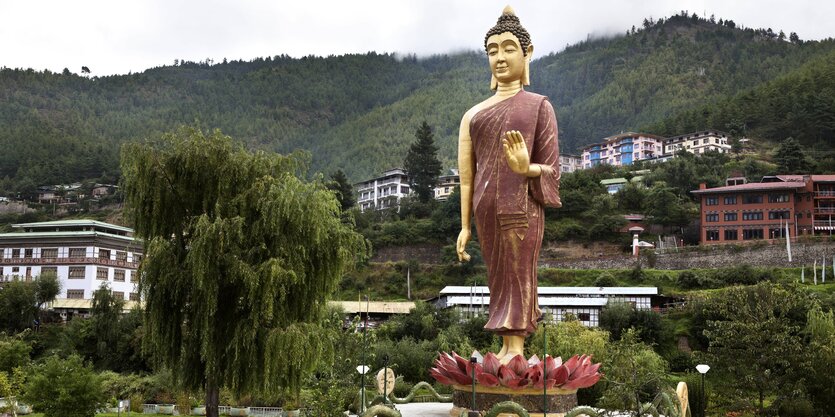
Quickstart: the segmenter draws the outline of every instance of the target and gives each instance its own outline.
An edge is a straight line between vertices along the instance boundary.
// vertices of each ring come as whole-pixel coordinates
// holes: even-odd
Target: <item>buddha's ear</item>
[[[497,90],[498,82],[497,77],[496,79],[495,75],[491,74],[491,78],[490,85],[491,90],[493,91]]]
[[[526,51],[524,72],[523,72],[521,81],[523,86],[530,86],[530,62],[532,59],[533,49],[533,45],[529,44]]]

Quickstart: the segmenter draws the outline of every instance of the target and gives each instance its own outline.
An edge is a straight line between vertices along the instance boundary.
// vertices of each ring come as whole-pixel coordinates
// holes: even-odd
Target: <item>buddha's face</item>
[[[487,52],[491,70],[495,78],[501,83],[506,83],[521,80],[525,69],[525,62],[527,58],[524,54],[518,38],[510,32],[504,32],[497,35],[493,35],[488,38],[487,45]],[[529,46],[528,57],[533,48]]]

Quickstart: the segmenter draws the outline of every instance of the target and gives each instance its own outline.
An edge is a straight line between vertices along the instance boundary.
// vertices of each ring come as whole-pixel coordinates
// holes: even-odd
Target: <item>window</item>
[[[738,219],[738,214],[736,213],[725,213],[724,216],[724,221],[737,221]]]
[[[80,267],[74,267],[70,266],[69,269],[68,278],[71,279],[84,279],[85,277],[86,272],[86,268],[82,266]]]
[[[747,213],[743,213],[743,220],[745,221],[762,220],[763,218],[763,213],[761,212],[745,212]]]
[[[732,205],[736,204],[737,200],[736,196],[728,196],[724,197],[724,204],[727,205]]]
[[[72,258],[82,258],[86,257],[86,248],[70,248],[69,253],[69,257]]]
[[[67,290],[67,294],[66,298],[69,299],[83,299],[84,297],[84,290]]]
[[[141,254],[134,253],[133,255],[133,259],[135,263],[139,263],[142,261],[143,257]]]
[[[744,230],[743,231],[743,240],[763,239],[763,229],[746,229]]]
[[[114,269],[114,281],[123,282],[125,281],[125,270],[123,269]]]
[[[759,204],[763,202],[763,196],[760,194],[745,194],[747,195],[743,195],[743,204]]]
[[[116,260],[119,261],[127,261],[127,252],[121,251],[117,251],[116,254]]]
[[[715,213],[713,214],[706,214],[705,217],[705,221],[708,222],[718,222],[719,220],[719,215]]]
[[[110,259],[111,257],[111,251],[106,249],[100,249],[99,252],[99,258],[104,259]]]
[[[43,248],[41,252],[41,258],[43,258],[54,259],[58,257],[58,249],[56,248]]]
[[[98,267],[96,271],[96,278],[99,280],[107,280],[108,278],[108,268],[104,267]]]
[[[770,239],[774,239],[783,238],[785,237],[785,229],[778,227],[776,228],[771,228],[769,229],[769,233],[768,235]]]
[[[718,205],[718,197],[714,196],[710,196],[712,197],[706,197],[705,202],[705,204],[709,206],[714,205]]]
[[[788,194],[769,194],[769,203],[780,203],[789,202],[790,198]]]
[[[112,291],[112,296],[116,299],[120,300],[124,300],[124,292],[118,291]]]
[[[738,240],[738,234],[737,230],[725,230],[724,233],[724,240],[728,241],[733,240],[733,241]]]
[[[719,231],[717,230],[707,230],[706,233],[706,240],[709,241],[715,241],[719,240]]]
[[[132,291],[129,295],[129,300],[132,301],[138,301],[140,300],[139,293],[133,292]]]
[[[19,267],[12,267],[12,274],[15,275],[19,274]]]
[[[40,274],[41,276],[46,275],[58,276],[57,275],[57,267],[41,267]]]
[[[27,258],[33,258],[33,249],[29,248],[30,249],[25,249],[24,253],[24,257]]]
[[[20,249],[12,249],[12,258],[19,258],[20,256]]]
[[[137,272],[136,270],[132,270],[130,273],[130,282],[136,283],[137,281],[138,283],[138,277]]]
[[[590,313],[578,313],[577,316],[578,320],[581,321],[590,321]]]
[[[770,211],[769,214],[769,220],[780,219],[789,219],[790,217],[789,211]]]

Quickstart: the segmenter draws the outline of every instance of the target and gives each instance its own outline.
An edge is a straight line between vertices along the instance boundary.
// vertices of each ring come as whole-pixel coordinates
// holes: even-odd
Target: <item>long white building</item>
[[[538,299],[540,308],[551,320],[557,322],[564,321],[570,314],[586,326],[595,327],[599,325],[599,315],[602,308],[610,302],[625,303],[632,304],[636,309],[649,310],[653,307],[652,298],[658,296],[658,287],[538,287]],[[437,308],[454,308],[466,316],[487,315],[490,301],[489,288],[485,286],[448,286],[442,289],[438,298],[433,301]]]
[[[62,289],[52,306],[66,319],[74,314],[85,313],[90,306],[93,294],[104,283],[108,283],[114,295],[126,300],[126,307],[130,307],[139,301],[137,268],[142,258],[142,242],[134,238],[132,229],[107,223],[91,220],[64,220],[58,221],[17,224],[11,226],[17,231],[9,233],[0,233],[0,280],[7,281],[18,279],[30,280],[44,273],[52,273],[58,276]]]

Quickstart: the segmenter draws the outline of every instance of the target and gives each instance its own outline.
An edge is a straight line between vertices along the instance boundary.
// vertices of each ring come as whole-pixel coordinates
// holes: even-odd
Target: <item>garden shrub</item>
[[[810,400],[803,398],[786,398],[780,402],[778,409],[778,415],[781,417],[812,417],[817,415]]]
[[[53,355],[34,367],[33,372],[27,383],[23,399],[46,417],[94,417],[96,411],[104,401],[104,395],[100,378],[90,366],[85,365],[81,357],[77,355],[72,355],[65,359]]]
[[[618,283],[612,274],[608,272],[603,272],[595,279],[594,284],[595,287],[613,287],[618,286]]]

